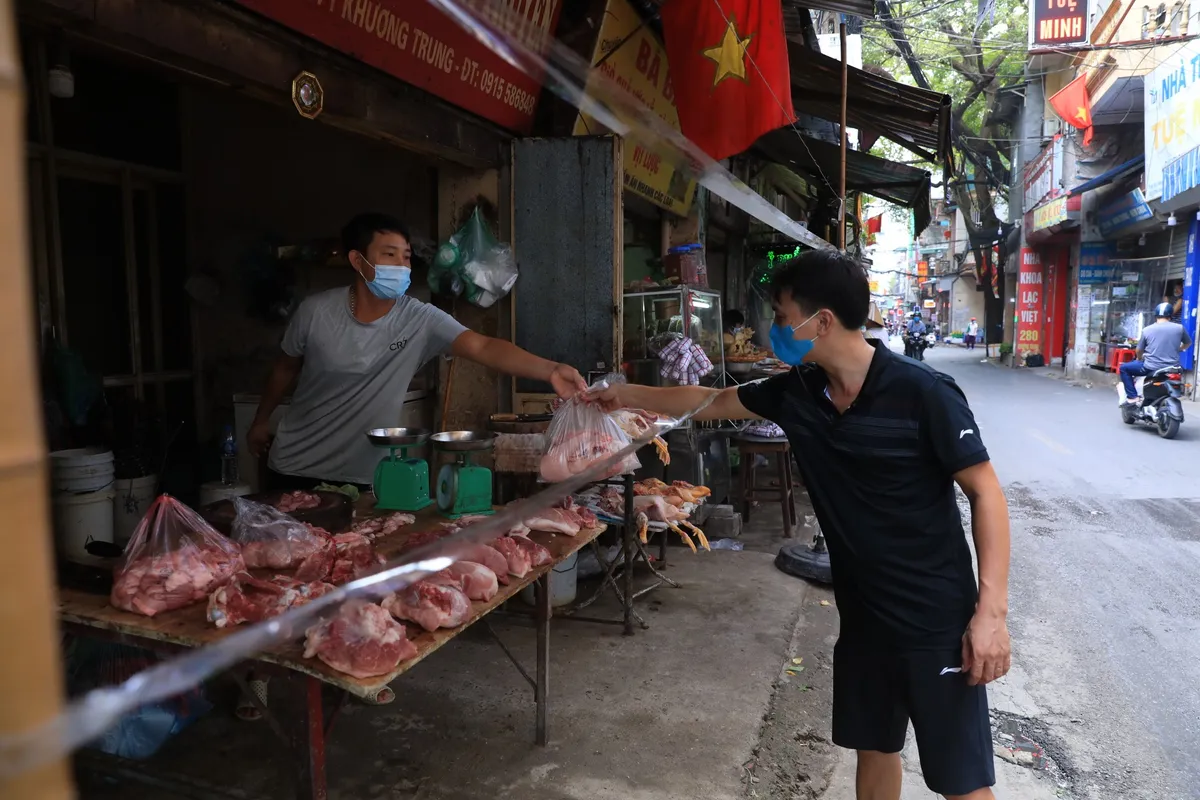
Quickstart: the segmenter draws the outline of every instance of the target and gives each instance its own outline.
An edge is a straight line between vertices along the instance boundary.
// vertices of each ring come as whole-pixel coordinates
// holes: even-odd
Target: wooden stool
[[[786,438],[768,438],[752,436],[733,436],[730,443],[738,448],[740,459],[740,502],[744,522],[749,522],[751,503],[757,500],[778,500],[781,505],[784,538],[791,538],[797,522],[797,514],[794,503],[793,472],[789,443]],[[772,486],[768,483],[759,484],[756,480],[757,471],[753,463],[757,454],[769,458],[774,454],[779,474],[779,486]]]

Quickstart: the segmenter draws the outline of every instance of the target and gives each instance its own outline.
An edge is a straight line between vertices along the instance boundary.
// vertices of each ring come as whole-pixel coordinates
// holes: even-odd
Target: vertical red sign
[[[1043,302],[1044,269],[1038,252],[1029,248],[1021,248],[1017,292],[1015,339],[1015,352],[1019,363],[1023,362],[1025,354],[1037,354],[1043,352],[1042,336],[1044,323]]]

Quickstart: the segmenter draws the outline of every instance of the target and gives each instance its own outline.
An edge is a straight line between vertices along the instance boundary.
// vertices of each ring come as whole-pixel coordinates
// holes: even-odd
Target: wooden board
[[[365,679],[355,678],[332,669],[317,659],[303,659],[303,642],[298,641],[258,655],[255,659],[309,675],[361,697],[370,697],[463,631],[599,536],[607,527],[585,530],[573,537],[534,532],[529,536],[548,548],[554,557],[552,563],[535,569],[522,579],[510,578],[511,584],[501,586],[496,596],[489,602],[472,601],[472,614],[465,624],[457,628],[425,632],[413,623],[403,623],[417,649],[417,656],[399,664],[392,673]],[[191,648],[219,641],[236,629],[218,629],[207,621],[205,602],[159,614],[152,618],[123,611],[110,606],[107,596],[74,589],[59,588],[59,617],[65,623],[117,633],[134,638]],[[412,533],[433,528],[445,520],[435,510],[419,513],[417,523],[375,541],[376,549],[387,557],[395,554]],[[377,515],[372,509],[359,514],[359,519]]]

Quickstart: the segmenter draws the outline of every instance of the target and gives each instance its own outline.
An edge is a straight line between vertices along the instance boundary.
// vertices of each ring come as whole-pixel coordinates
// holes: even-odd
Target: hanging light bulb
[[[1177,220],[1175,214],[1171,212],[1166,222],[1168,227],[1173,227],[1177,225]]]

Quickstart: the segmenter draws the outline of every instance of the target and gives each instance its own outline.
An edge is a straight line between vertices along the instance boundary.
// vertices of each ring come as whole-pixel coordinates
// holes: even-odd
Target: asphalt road
[[[1132,800],[1200,797],[1200,480],[1200,406],[1186,422],[1177,440],[1161,440],[1151,428],[1122,424],[1113,391],[1081,388],[1045,376],[1046,370],[1012,370],[980,362],[981,352],[943,346],[928,352],[929,363],[954,377],[966,393],[1009,499],[1013,528],[1013,559],[1010,583],[1010,627],[1014,641],[1014,672],[992,692],[1002,726],[1044,748],[1044,768],[1027,770],[1037,782],[1061,797]]]

